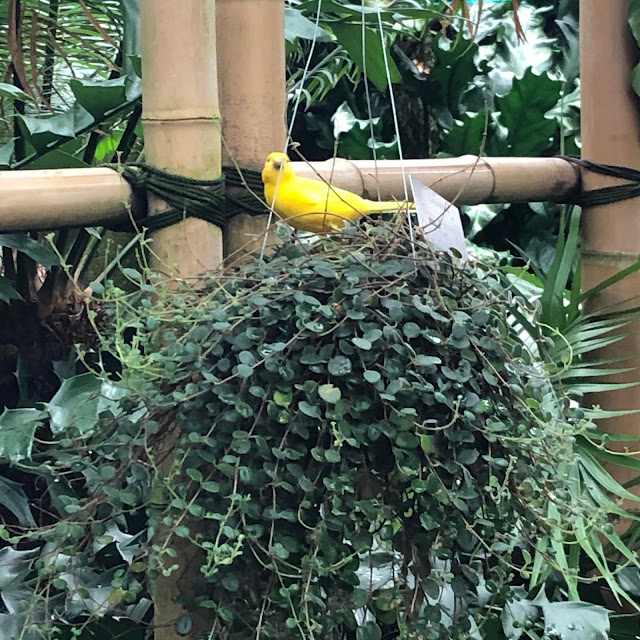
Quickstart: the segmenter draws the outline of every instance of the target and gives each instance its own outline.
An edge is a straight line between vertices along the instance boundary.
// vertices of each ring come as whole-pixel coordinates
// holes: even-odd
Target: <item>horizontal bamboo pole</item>
[[[463,205],[496,203],[558,201],[578,191],[580,187],[580,170],[565,160],[558,158],[480,158],[470,155],[455,158],[399,161],[352,161],[341,159],[310,163],[293,162],[297,175],[308,177],[321,177],[337,187],[344,188],[369,198],[377,198],[379,189],[381,199],[405,200],[404,176],[413,175],[446,199]]]
[[[133,202],[133,195],[129,184],[116,172],[107,168],[71,169],[0,172],[0,232],[43,230],[114,223],[127,218]]]
[[[42,230],[113,223],[127,218],[133,204],[131,189],[117,172],[104,168],[89,169],[47,170],[0,172],[0,232]],[[567,161],[557,158],[478,158],[474,156],[463,156],[458,158],[417,160],[407,160],[404,164],[404,176],[414,175],[448,200],[464,205],[491,203],[561,201],[580,189],[580,172]],[[404,199],[403,166],[397,161],[377,161],[358,161],[338,159],[307,164],[302,162],[293,162],[297,175],[312,177],[320,176],[338,186],[371,198],[378,197],[376,183],[378,178],[381,198]]]

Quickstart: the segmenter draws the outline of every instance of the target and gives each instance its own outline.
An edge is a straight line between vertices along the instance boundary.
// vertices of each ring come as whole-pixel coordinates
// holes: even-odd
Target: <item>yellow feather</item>
[[[321,234],[340,229],[348,222],[355,222],[363,216],[378,213],[395,211],[408,205],[404,202],[377,202],[365,199],[349,191],[331,186],[320,180],[297,177],[286,154],[274,152],[269,155],[262,172],[262,178],[264,185],[264,192],[267,203],[275,212],[280,217],[291,226],[299,230]]]

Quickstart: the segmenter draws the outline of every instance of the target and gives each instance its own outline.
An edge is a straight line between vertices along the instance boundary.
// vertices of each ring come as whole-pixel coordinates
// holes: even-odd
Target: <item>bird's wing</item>
[[[363,215],[362,204],[362,199],[357,195],[336,187],[332,187],[321,181],[304,178],[297,178],[294,184],[299,201],[299,207],[306,212],[329,212],[344,216],[349,219]]]
[[[408,205],[404,202],[386,201],[379,202],[365,199],[356,194],[340,188],[328,185],[320,181],[300,178],[302,188],[311,196],[307,205],[314,208],[308,211],[332,213],[352,221],[369,214],[395,211]]]

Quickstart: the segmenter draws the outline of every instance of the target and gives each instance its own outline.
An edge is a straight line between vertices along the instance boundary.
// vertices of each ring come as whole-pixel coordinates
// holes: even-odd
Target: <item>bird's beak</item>
[[[282,161],[278,160],[274,160],[273,163],[274,168],[278,171],[282,168]]]

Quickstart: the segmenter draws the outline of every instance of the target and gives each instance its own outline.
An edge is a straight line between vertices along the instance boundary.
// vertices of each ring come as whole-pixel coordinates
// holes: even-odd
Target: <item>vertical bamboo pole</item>
[[[285,43],[284,36],[284,0],[217,0],[218,49],[220,98],[223,117],[223,134],[225,142],[223,154],[225,164],[234,161],[240,166],[261,170],[268,152],[284,150],[286,135]],[[267,216],[252,217],[241,213],[230,222],[225,239],[225,254],[230,255],[241,249],[252,250],[261,244],[266,225]],[[256,236],[260,240],[251,242]]]
[[[627,22],[630,0],[580,0],[580,27],[583,157],[592,161],[640,168],[640,108],[631,86],[631,70],[638,60],[638,51]],[[583,222],[583,286],[588,289],[636,261],[640,255],[639,198],[585,210]],[[591,308],[621,308],[621,303],[632,307],[640,304],[640,275],[635,274],[590,300]],[[640,409],[640,387],[634,388],[599,394],[592,400],[606,410]],[[640,424],[636,415],[608,419],[602,426],[611,432],[640,435]],[[621,343],[603,350],[602,357],[612,357],[640,353],[640,334],[636,326],[635,333]],[[585,189],[592,189],[616,183],[609,178],[585,172],[583,178]],[[612,471],[619,482],[626,482],[636,474],[616,466]],[[617,381],[638,380],[638,371],[617,377]],[[640,358],[635,358],[628,366],[640,365]]]
[[[140,0],[142,39],[143,81],[143,121],[145,132],[145,151],[149,163],[172,172],[199,179],[214,179],[221,175],[220,117],[218,104],[215,36],[215,0]],[[211,624],[204,613],[193,615],[190,632],[178,634],[175,621],[185,612],[175,599],[186,593],[196,580],[201,577],[199,569],[203,561],[199,549],[188,540],[174,537],[170,544],[176,551],[175,563],[179,568],[169,576],[151,575],[156,640],[194,639],[200,631],[208,632]],[[176,277],[191,278],[222,263],[222,230],[202,220],[188,219],[154,234],[153,247],[159,266]],[[165,429],[153,451],[161,474],[168,474],[173,467],[175,446],[181,434],[179,425],[173,423]],[[161,546],[170,533],[162,523],[157,523],[153,543]],[[150,213],[163,211],[165,204],[157,200],[150,200]],[[163,483],[159,482],[159,494],[153,498],[163,505]]]
[[[143,92],[143,120],[146,158],[150,164],[175,173],[198,179],[214,179],[221,175],[220,131],[215,42],[215,0],[184,0],[178,3],[167,0],[141,0],[142,55],[144,67]],[[222,231],[215,226],[199,219],[190,219],[154,233],[154,249],[165,269],[188,279],[218,266],[222,260]],[[163,204],[153,200],[150,204],[150,213],[163,211]],[[235,81],[242,82],[242,76],[238,75]]]

